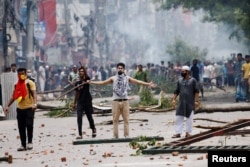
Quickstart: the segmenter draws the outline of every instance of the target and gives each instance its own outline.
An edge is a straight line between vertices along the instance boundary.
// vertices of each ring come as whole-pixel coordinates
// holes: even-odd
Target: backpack
[[[31,95],[32,98],[34,98],[34,97],[33,93],[30,87],[29,80],[28,81],[26,84],[26,85],[28,89],[29,95],[29,99]],[[32,80],[31,79],[31,81],[32,81]]]

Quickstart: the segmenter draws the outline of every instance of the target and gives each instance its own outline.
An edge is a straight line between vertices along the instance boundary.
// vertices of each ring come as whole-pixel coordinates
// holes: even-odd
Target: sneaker
[[[82,136],[79,136],[75,138],[78,140],[82,139]]]
[[[27,150],[32,150],[33,148],[33,144],[32,143],[28,143],[27,146]]]
[[[96,129],[93,129],[92,132],[92,138],[96,137]]]
[[[23,146],[21,146],[16,150],[19,151],[25,151],[27,149]]]

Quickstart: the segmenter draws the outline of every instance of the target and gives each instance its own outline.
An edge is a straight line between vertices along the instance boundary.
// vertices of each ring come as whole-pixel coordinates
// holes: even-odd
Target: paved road
[[[127,166],[131,167],[154,166],[161,167],[165,166],[178,167],[182,166],[187,167],[207,167],[206,153],[188,154],[181,154],[178,156],[173,156],[170,154],[150,155],[130,156],[136,152],[129,147],[129,143],[92,144],[82,145],[73,145],[71,141],[74,141],[77,134],[77,125],[75,117],[57,118],[49,118],[43,115],[46,112],[37,112],[34,127],[34,142],[33,140],[34,149],[29,151],[21,152],[15,151],[19,145],[19,139],[16,120],[6,120],[0,122],[0,156],[2,157],[8,154],[13,156],[13,163],[9,164],[5,162],[0,162],[0,166],[7,167],[35,167],[65,167],[63,166],[72,167],[85,166],[102,167]],[[135,120],[130,121],[130,137],[147,136],[163,136],[165,140],[157,143],[162,144],[172,141],[171,137],[174,132],[174,111],[163,113],[155,113],[141,112],[131,113],[130,118]],[[226,145],[249,144],[250,135],[244,137],[238,136],[232,136],[228,137],[222,136],[204,140],[192,145]],[[112,118],[110,114],[104,115],[95,113],[94,118],[97,129],[97,139],[108,139],[112,138],[112,125],[101,125],[105,121],[110,121]],[[203,113],[195,115],[195,118],[206,118],[232,122],[242,118],[249,118],[249,112],[230,112],[225,118],[225,113]],[[83,125],[84,139],[91,139],[91,131],[88,127],[88,123],[86,117],[84,117]],[[193,125],[218,126],[222,124],[206,121],[195,121]],[[119,126],[120,137],[122,137],[123,129],[122,122]],[[193,128],[193,134],[203,131],[203,129]],[[135,121],[136,119],[147,119],[148,122]],[[183,159],[181,155],[187,155],[187,159]],[[65,157],[66,161],[62,162]]]

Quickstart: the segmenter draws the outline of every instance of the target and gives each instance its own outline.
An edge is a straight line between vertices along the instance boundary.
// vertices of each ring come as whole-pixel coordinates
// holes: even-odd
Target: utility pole
[[[6,29],[7,23],[7,17],[8,13],[7,11],[8,7],[8,3],[7,0],[2,1],[4,2],[4,13],[2,21],[2,26],[3,30],[2,28],[3,33],[2,31],[3,39],[3,50],[4,64],[5,68],[9,66],[10,64],[9,65],[8,52],[8,46],[7,33]]]
[[[71,64],[72,64],[72,59],[70,55],[71,55],[71,51],[70,53],[68,47],[72,47],[70,46],[69,45],[69,41],[72,46],[72,44],[71,31],[69,22],[70,20],[69,21],[70,17],[70,12],[68,6],[68,0],[64,0],[64,5],[65,13],[64,18],[65,16],[65,35],[67,42],[68,46],[66,50],[67,58],[67,62]]]
[[[34,28],[35,12],[34,14],[35,3],[31,0],[27,0],[27,37],[26,55],[26,65],[27,69],[32,69],[32,68],[34,65],[34,33]]]

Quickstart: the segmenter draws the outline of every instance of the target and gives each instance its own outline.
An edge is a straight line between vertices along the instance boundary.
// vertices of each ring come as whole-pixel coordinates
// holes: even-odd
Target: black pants
[[[34,117],[35,111],[32,110],[32,108],[25,109],[21,109],[17,108],[17,120],[19,132],[21,143],[22,146],[26,147],[26,130],[27,128],[28,143],[32,143],[33,135],[33,129]]]
[[[92,130],[95,129],[94,121],[92,116],[93,110],[92,103],[91,105],[81,104],[78,103],[77,106],[77,115],[78,131],[80,136],[82,136],[82,120],[84,110],[85,112],[85,113],[89,122],[89,125]]]

